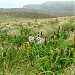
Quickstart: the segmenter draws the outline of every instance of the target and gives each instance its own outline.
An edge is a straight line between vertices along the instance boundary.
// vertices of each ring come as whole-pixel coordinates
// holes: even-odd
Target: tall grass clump
[[[52,33],[48,35],[45,35],[45,33],[39,30],[38,30],[37,34],[36,31],[35,33],[33,28],[25,28],[21,26],[20,29],[20,35],[15,34],[13,35],[8,35],[6,31],[4,32],[5,31],[0,31],[0,74],[3,75],[60,75],[58,74],[62,75],[64,71],[64,69],[66,69],[69,65],[74,64],[75,64],[75,34],[74,37],[72,40],[69,40],[71,29],[70,31],[70,26],[65,27],[64,25],[62,28],[60,24],[58,27],[59,28],[52,27],[54,28]],[[49,26],[51,24],[55,26],[59,23],[58,19],[55,20],[50,22],[50,20],[49,23],[50,23]],[[69,23],[69,25],[72,24],[73,27],[74,23],[74,21],[70,20]],[[29,22],[28,24],[30,25],[31,23]]]

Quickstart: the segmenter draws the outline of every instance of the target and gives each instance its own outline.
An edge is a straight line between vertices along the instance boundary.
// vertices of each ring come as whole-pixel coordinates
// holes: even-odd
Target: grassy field
[[[35,19],[23,17],[16,17],[5,14],[5,15],[1,13],[0,18],[0,75],[75,75],[75,17],[73,16],[62,17],[52,18],[35,18]]]

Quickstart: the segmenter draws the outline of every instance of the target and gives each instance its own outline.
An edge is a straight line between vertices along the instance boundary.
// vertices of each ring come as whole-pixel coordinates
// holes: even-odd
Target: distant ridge
[[[45,18],[58,17],[72,16],[75,16],[75,1],[61,1],[63,2],[59,1],[48,1],[50,2],[46,2],[42,4],[33,4],[25,5],[21,8],[4,8],[0,9],[0,13],[2,14],[3,13],[10,13],[12,16],[13,12],[14,14],[17,18],[16,14],[20,15],[20,17],[25,17],[26,16],[30,18],[30,17],[33,18],[31,17],[36,18],[34,17],[39,18]]]
[[[42,4],[34,4],[24,5],[23,8],[30,9],[38,11],[45,13],[52,14],[50,13],[56,14],[61,16],[62,15],[66,16],[73,15],[71,16],[75,15],[74,12],[75,11],[74,8],[75,7],[74,3],[75,1],[61,1],[63,2],[59,1],[48,1],[50,2],[46,2]]]

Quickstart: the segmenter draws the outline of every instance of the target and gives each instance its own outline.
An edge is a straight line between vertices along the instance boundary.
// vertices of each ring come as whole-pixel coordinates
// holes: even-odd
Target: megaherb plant
[[[0,71],[1,75],[20,75],[18,74],[25,75],[57,75],[62,74],[64,69],[68,67],[67,66],[73,63],[75,63],[75,48],[74,50],[75,46],[75,37],[74,35],[74,40],[71,45],[72,45],[74,46],[69,46],[70,41],[68,40],[66,39],[68,39],[70,35],[69,32],[68,32],[64,30],[60,30],[60,25],[59,28],[55,31],[54,32],[54,33],[49,36],[44,36],[43,34],[45,33],[41,32],[38,32],[38,34],[34,33],[33,32],[31,29],[26,29],[22,28],[20,32],[22,34],[20,35],[15,35],[13,36],[9,35],[8,36],[6,32],[1,32],[0,35]],[[74,45],[73,43],[74,41]]]

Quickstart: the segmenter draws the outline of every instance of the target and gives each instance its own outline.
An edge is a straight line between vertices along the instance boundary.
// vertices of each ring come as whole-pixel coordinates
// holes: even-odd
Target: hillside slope
[[[74,6],[74,1],[67,1],[63,2],[57,1],[48,1],[50,2],[46,2],[42,4],[36,4],[24,5],[23,8],[32,9],[32,10],[36,10],[46,13],[50,14],[48,13],[52,14],[51,13],[61,16],[61,15],[65,16],[69,16],[69,15],[73,16],[74,14],[74,8],[75,4]]]

